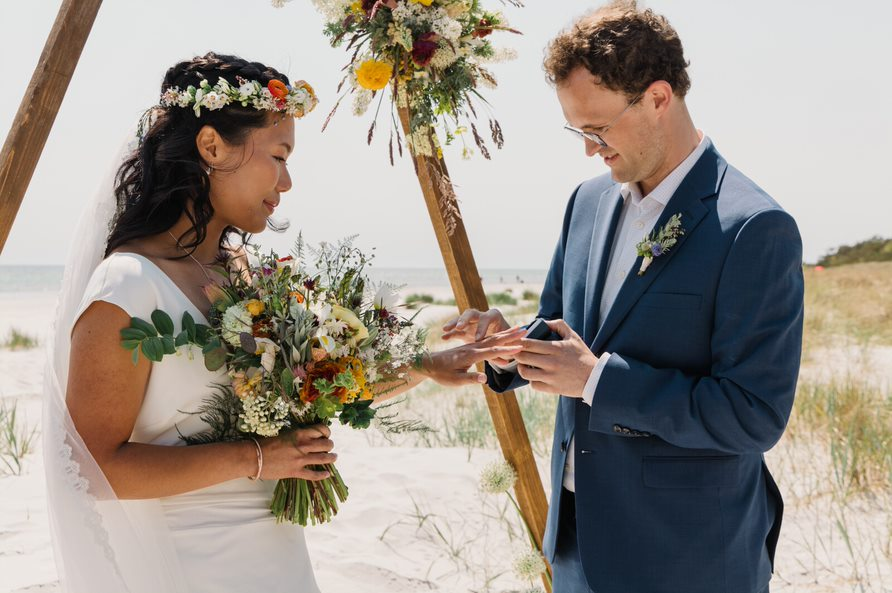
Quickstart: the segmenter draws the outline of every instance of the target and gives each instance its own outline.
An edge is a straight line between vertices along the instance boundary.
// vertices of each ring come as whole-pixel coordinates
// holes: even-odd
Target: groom
[[[554,567],[554,593],[767,593],[782,517],[782,499],[762,457],[781,437],[792,407],[800,359],[803,305],[800,238],[795,222],[771,197],[723,159],[710,139],[694,126],[684,100],[690,84],[680,39],[665,18],[628,2],[616,2],[582,18],[550,43],[545,64],[572,135],[611,169],[609,174],[582,183],[569,199],[561,234],[545,284],[538,316],[547,319],[558,341],[523,340],[524,349],[514,361],[500,360],[487,367],[488,385],[499,393],[529,383],[538,391],[559,394],[551,470],[552,494],[543,552]],[[445,326],[446,336],[472,341],[509,327],[498,311],[470,311]]]

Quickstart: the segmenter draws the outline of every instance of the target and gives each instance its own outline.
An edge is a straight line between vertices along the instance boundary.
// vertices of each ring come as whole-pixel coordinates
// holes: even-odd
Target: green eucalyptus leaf
[[[204,354],[205,367],[210,371],[215,372],[225,365],[227,357],[227,353],[225,349],[226,348],[218,347],[210,350]]]
[[[156,309],[151,315],[151,319],[161,335],[172,335],[174,331],[174,325],[170,316],[162,310]]]
[[[139,355],[139,349],[135,348],[132,353],[132,356],[131,356],[133,364],[135,367],[138,363]]]
[[[187,332],[188,336],[191,341],[196,341],[196,325],[194,320],[189,312],[184,312],[182,319],[182,327],[185,332]]]
[[[137,329],[141,330],[147,337],[153,337],[158,335],[156,328],[151,324],[139,318],[133,317],[131,320],[131,327]]]
[[[121,344],[125,349],[130,350],[135,350],[139,348],[141,344],[142,340],[123,340]]]
[[[161,338],[157,337],[151,337],[145,339],[142,343],[141,349],[143,354],[151,361],[155,362],[159,362],[162,360],[164,353],[164,347]]]
[[[187,330],[183,330],[176,336],[175,343],[175,347],[180,347],[186,345],[190,343],[190,338],[189,334]]]
[[[196,331],[195,342],[201,346],[205,346],[211,338],[212,334],[212,331],[210,327],[202,324],[198,324],[200,325],[196,325]]]
[[[131,327],[121,329],[120,333],[122,340],[127,341],[133,340],[140,341],[145,338],[148,337],[145,332],[139,329]]]
[[[176,347],[175,342],[173,337],[169,335],[165,335],[160,338],[162,342],[163,351],[165,355],[176,354]]]

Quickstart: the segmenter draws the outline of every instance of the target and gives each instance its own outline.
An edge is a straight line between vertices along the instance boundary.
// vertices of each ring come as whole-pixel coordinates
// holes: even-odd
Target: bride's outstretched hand
[[[424,374],[443,386],[456,386],[485,383],[486,378],[485,374],[469,369],[478,363],[489,360],[510,358],[521,351],[520,340],[526,333],[525,328],[514,328],[487,337],[478,341],[469,343],[446,350],[435,352],[425,355],[422,366]]]

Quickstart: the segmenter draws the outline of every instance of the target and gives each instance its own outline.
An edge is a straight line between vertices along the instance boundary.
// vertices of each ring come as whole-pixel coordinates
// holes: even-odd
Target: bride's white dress
[[[160,499],[161,512],[170,536],[147,542],[127,542],[136,545],[155,545],[161,540],[174,547],[173,554],[185,582],[183,589],[195,593],[318,593],[302,528],[297,525],[276,523],[268,508],[275,482],[243,478],[184,494]],[[191,357],[182,348],[180,354],[165,356],[161,362],[152,364],[145,396],[130,441],[167,446],[185,446],[179,435],[193,435],[209,428],[195,413],[212,392],[213,384],[229,381],[224,372],[207,372],[199,349]],[[150,260],[138,254],[114,253],[100,263],[92,274],[75,317],[76,321],[93,301],[104,301],[120,307],[130,316],[148,320],[155,309],[162,309],[173,318],[176,333],[180,331],[183,312],[188,311],[197,323],[207,324],[206,318],[167,275]]]

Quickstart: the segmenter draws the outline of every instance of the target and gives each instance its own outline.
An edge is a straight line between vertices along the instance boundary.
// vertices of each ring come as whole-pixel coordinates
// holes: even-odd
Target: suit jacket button
[[[613,427],[613,431],[616,433],[618,433],[622,432],[622,428],[618,425],[614,425]]]

